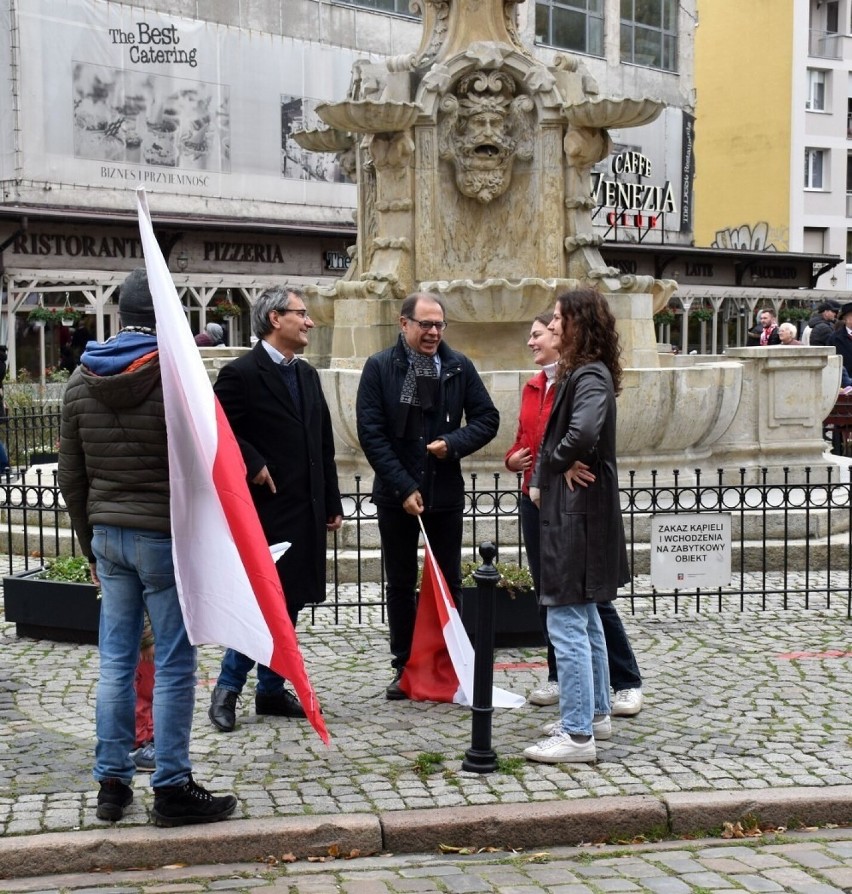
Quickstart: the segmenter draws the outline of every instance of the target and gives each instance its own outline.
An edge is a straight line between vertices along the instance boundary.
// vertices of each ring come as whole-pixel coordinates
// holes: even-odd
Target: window
[[[806,103],[806,109],[813,111],[826,111],[826,84],[828,77],[828,72],[822,70],[812,69],[808,69],[808,93]]]
[[[811,228],[805,227],[803,235],[803,249],[805,253],[821,254],[825,253],[826,230],[823,228]]]
[[[677,0],[621,0],[621,61],[634,64],[671,71],[677,71]]]
[[[824,187],[824,175],[827,150],[808,148],[805,151],[805,174],[804,183],[805,189],[822,190]]]
[[[547,0],[536,3],[536,42],[595,56],[603,56],[603,27],[604,23],[603,0]]]
[[[411,0],[337,0],[337,2],[346,5],[363,7],[365,8],[397,13],[411,17],[419,17],[410,11],[410,4]]]

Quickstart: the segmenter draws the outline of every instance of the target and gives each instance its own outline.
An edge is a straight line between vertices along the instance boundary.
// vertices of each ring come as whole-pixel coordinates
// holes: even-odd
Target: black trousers
[[[383,551],[387,585],[386,596],[392,666],[397,669],[404,667],[409,658],[415,622],[417,578],[420,559],[418,548],[420,533],[418,518],[399,507],[377,506],[377,517]],[[425,512],[422,516],[425,530],[437,562],[446,580],[450,592],[459,606],[461,595],[461,572],[462,510],[443,512]]]

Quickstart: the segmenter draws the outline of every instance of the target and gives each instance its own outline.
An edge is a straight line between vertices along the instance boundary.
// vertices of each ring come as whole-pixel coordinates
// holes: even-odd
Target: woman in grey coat
[[[558,296],[550,328],[560,341],[559,385],[530,484],[530,496],[540,507],[541,558],[540,603],[547,606],[548,633],[555,648],[559,679],[561,724],[549,730],[554,735],[524,750],[526,758],[547,763],[595,761],[595,740],[611,736],[609,685],[606,647],[597,605],[615,599],[618,587],[629,581],[624,533],[620,507],[615,449],[616,433],[616,398],[621,386],[620,350],[614,318],[604,297],[592,289],[581,289]]]

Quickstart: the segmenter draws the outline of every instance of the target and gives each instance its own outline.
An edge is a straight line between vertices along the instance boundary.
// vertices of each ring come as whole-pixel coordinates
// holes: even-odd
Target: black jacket
[[[852,338],[847,333],[845,326],[841,326],[841,328],[833,333],[829,340],[828,345],[833,346],[837,353],[841,355],[843,362],[843,366],[848,374],[852,376]]]
[[[330,415],[316,370],[306,362],[299,359],[296,368],[304,412],[297,411],[281,373],[259,341],[251,351],[223,367],[214,386],[214,390],[233,430],[246,464],[249,487],[268,544],[289,541],[293,545],[277,563],[288,604],[300,605],[325,601],[327,520],[342,513]],[[257,485],[251,482],[265,464],[277,487],[274,495],[266,485]]]
[[[496,436],[499,425],[499,414],[472,362],[466,357],[441,342],[438,349],[441,365],[439,389],[435,409],[423,413],[423,432],[419,438],[397,437],[396,425],[403,383],[410,365],[401,338],[395,345],[368,358],[360,378],[356,407],[358,437],[367,459],[375,474],[371,498],[375,504],[398,507],[416,490],[420,490],[426,511],[460,510],[464,505],[464,486],[460,460],[485,446]],[[426,452],[426,444],[438,438],[444,439],[448,447],[448,457],[439,461]]]
[[[827,321],[821,314],[817,314],[811,317],[808,324],[810,328],[809,346],[825,346],[829,344],[829,340],[833,334],[835,329],[834,323]]]
[[[617,589],[630,580],[621,510],[616,459],[616,401],[610,372],[602,362],[593,362],[579,367],[559,385],[530,484],[541,489],[540,520],[541,531],[540,558],[541,565],[539,599],[541,605],[564,605],[611,601],[617,596]],[[563,475],[578,459],[590,466],[597,479],[587,487],[568,488]]]

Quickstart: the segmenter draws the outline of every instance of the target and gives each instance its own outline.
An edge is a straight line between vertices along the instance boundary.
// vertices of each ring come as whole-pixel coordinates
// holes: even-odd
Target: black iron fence
[[[634,609],[644,600],[654,612],[663,599],[679,610],[751,611],[771,609],[844,607],[852,618],[852,472],[830,465],[823,468],[780,472],[773,476],[766,470],[720,470],[712,477],[697,472],[676,472],[665,479],[655,474],[646,482],[631,471],[624,476],[621,500],[632,577],[620,605]],[[340,623],[358,622],[383,611],[383,566],[374,507],[370,501],[368,483],[358,478],[344,496],[344,525],[328,544],[328,601],[313,608],[313,619]],[[54,472],[30,469],[20,474],[13,472],[0,479],[0,529],[8,571],[39,567],[50,556],[75,553],[76,547]],[[711,588],[659,587],[654,579],[654,528],[664,519],[697,515],[709,524],[720,521],[727,532],[723,546],[730,555],[730,580]],[[497,546],[499,562],[527,564],[520,533],[520,483],[517,475],[470,475],[466,498],[463,559],[478,562],[478,544],[489,540]]]
[[[4,417],[0,426],[0,437],[7,449],[10,465],[13,470],[19,470],[56,458],[60,433],[60,410],[46,412],[40,404],[32,406],[16,406],[7,408],[8,416]]]

